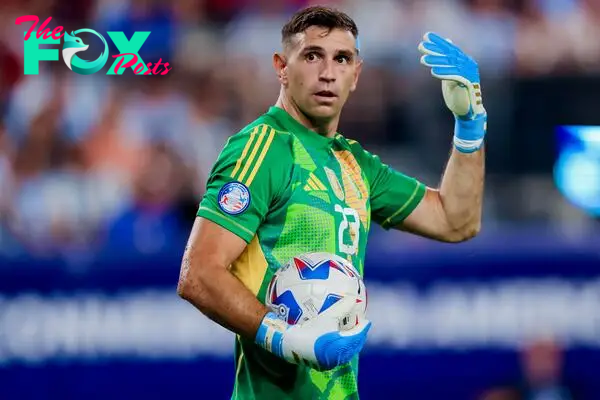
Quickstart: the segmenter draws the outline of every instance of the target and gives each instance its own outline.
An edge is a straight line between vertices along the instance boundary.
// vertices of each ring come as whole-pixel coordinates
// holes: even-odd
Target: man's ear
[[[353,92],[356,90],[358,82],[359,77],[362,70],[363,61],[362,58],[361,58],[357,56],[356,63],[356,68],[355,70],[353,83],[351,87],[350,91]]]
[[[277,74],[278,79],[281,84],[285,86],[288,82],[287,71],[287,63],[286,59],[284,55],[280,53],[275,53],[273,56],[273,66]]]

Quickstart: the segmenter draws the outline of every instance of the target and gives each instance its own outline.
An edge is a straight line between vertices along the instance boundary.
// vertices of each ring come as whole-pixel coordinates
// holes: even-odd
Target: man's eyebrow
[[[326,50],[320,46],[315,45],[311,45],[302,49],[302,53],[313,52],[323,52]],[[348,56],[350,57],[355,55],[355,53],[358,54],[358,49],[355,49],[354,53],[352,50],[348,49],[340,49],[336,50],[336,55],[340,55]]]
[[[310,51],[318,52],[322,52],[325,50],[320,46],[315,45],[311,45],[302,49],[302,52],[312,52]]]
[[[351,57],[355,55],[355,54],[352,50],[348,49],[341,49],[337,51],[338,56],[339,55],[343,55],[344,56]],[[356,48],[356,52],[358,55],[358,51]]]

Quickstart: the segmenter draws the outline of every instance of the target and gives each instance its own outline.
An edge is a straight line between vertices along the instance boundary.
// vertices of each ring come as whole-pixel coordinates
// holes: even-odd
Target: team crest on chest
[[[343,201],[345,196],[344,195],[343,187],[342,186],[337,176],[334,171],[327,167],[324,167],[325,172],[334,193],[338,199]]]

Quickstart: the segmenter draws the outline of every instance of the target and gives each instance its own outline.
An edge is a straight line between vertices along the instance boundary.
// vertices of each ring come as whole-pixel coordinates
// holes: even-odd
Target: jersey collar
[[[294,118],[285,110],[279,107],[271,106],[266,114],[269,115],[278,121],[284,129],[288,130],[289,132],[314,145],[324,147],[332,147],[335,138],[331,138],[323,136],[307,128]]]

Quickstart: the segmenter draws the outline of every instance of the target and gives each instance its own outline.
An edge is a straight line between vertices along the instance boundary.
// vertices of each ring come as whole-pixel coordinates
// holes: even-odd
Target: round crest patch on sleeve
[[[250,193],[248,188],[243,184],[239,182],[229,182],[222,187],[218,194],[218,203],[221,210],[226,213],[232,215],[236,215],[245,211],[248,207],[250,203]]]

